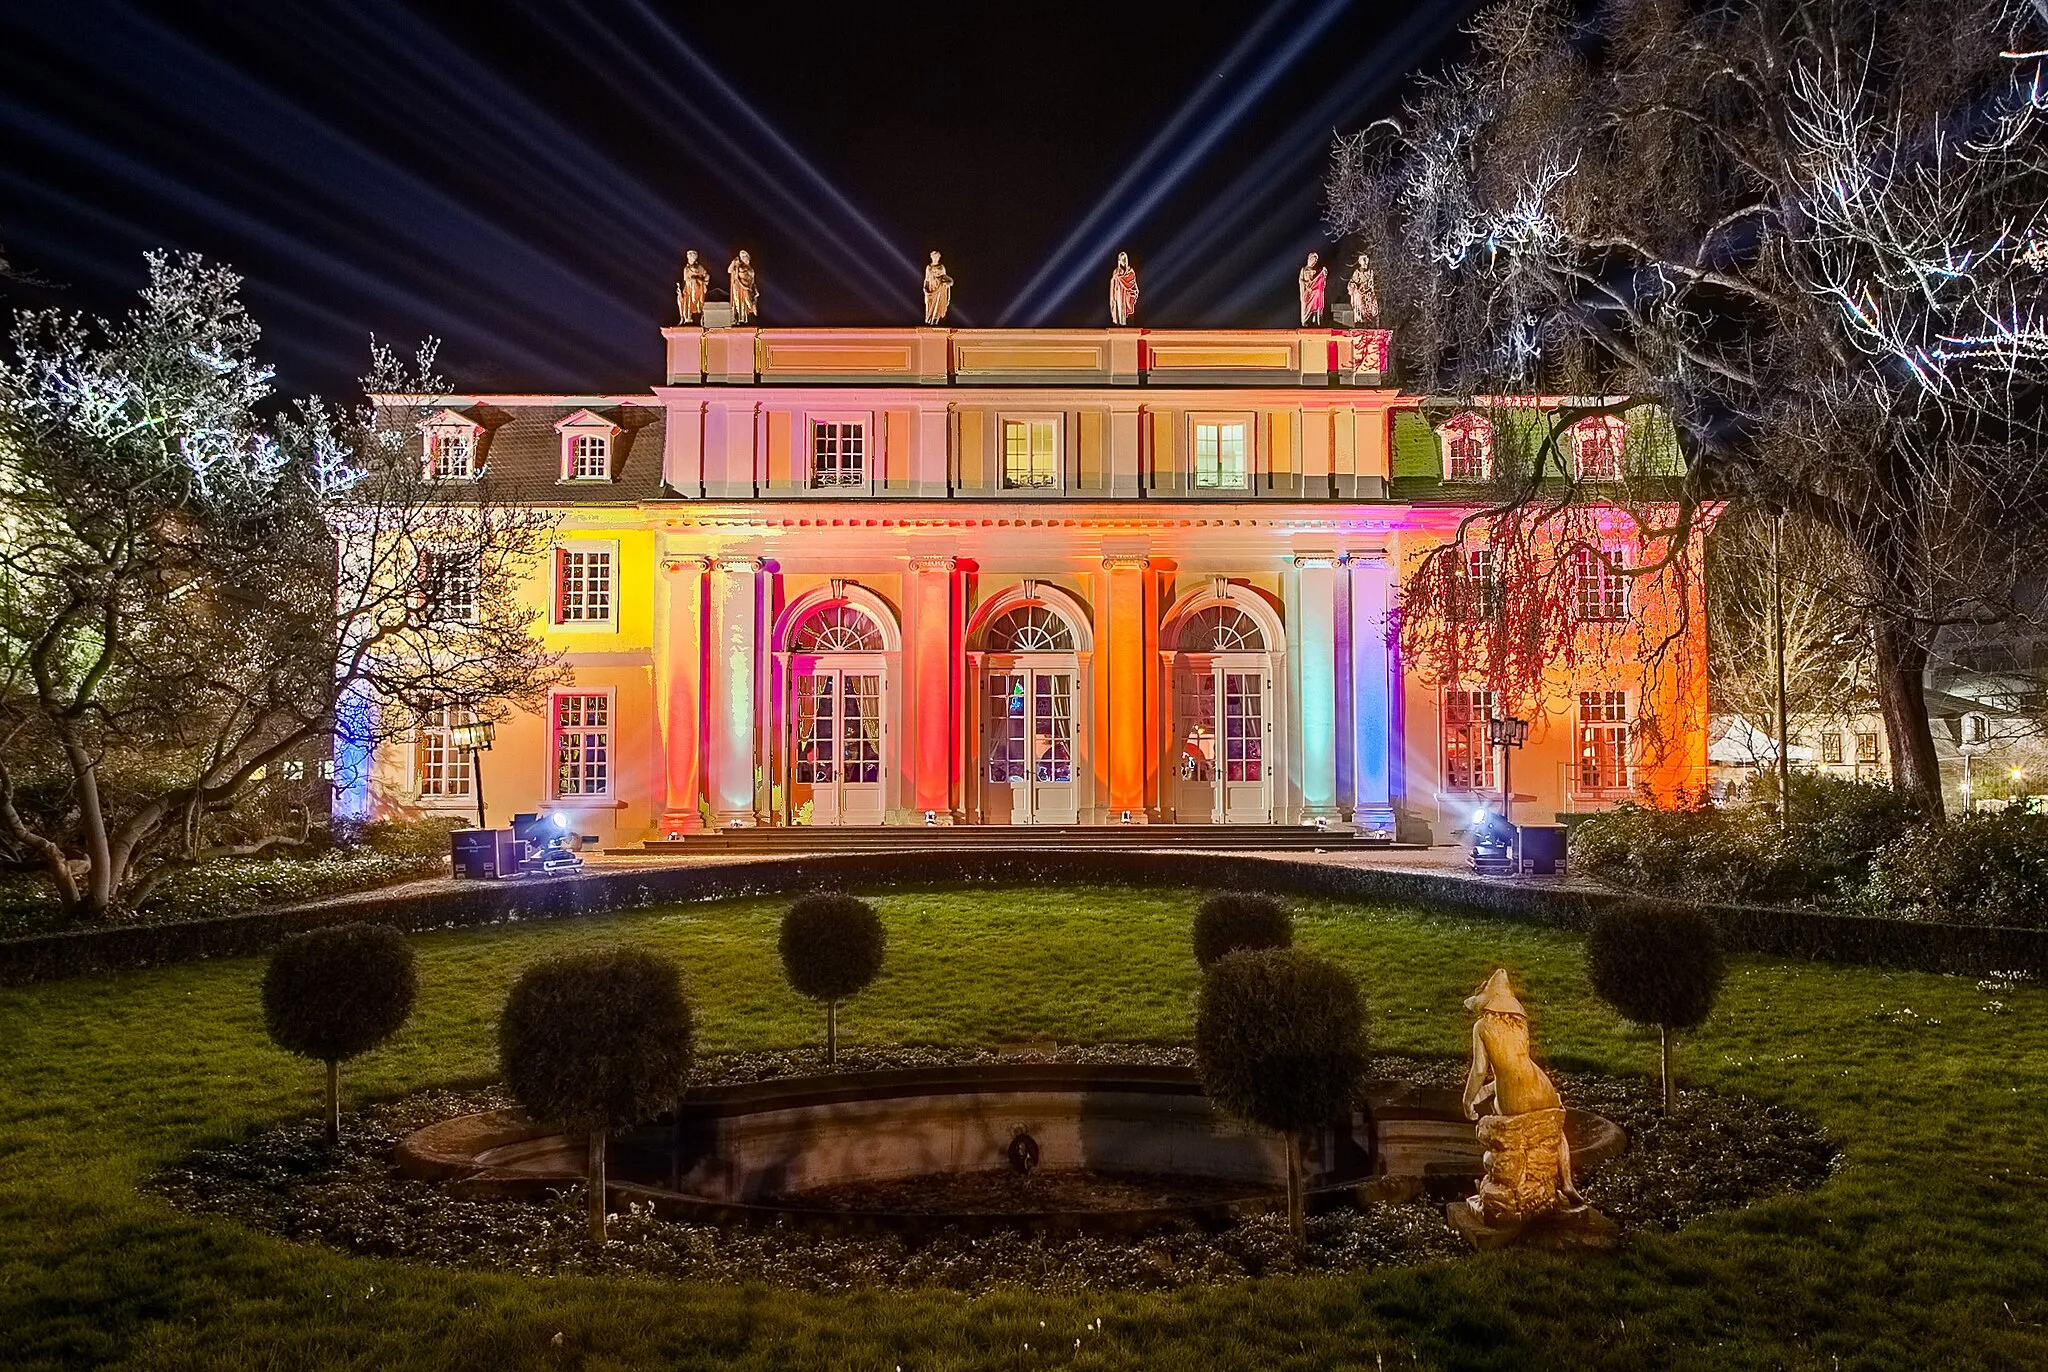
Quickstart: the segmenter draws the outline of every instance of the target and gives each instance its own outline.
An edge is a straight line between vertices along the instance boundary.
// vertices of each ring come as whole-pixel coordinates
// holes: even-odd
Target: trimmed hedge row
[[[308,905],[182,923],[127,926],[0,940],[0,985],[259,953],[303,929],[357,921],[385,923],[410,931],[479,927],[613,912],[667,903],[822,890],[970,884],[1092,883],[1170,888],[1251,889],[1314,897],[1424,904],[1473,916],[1572,929],[1586,929],[1597,910],[1632,896],[1426,872],[1320,863],[1229,853],[1111,851],[996,852],[829,854],[594,872],[568,877],[454,884],[416,892],[369,892]],[[2048,931],[1902,921],[1814,911],[1704,905],[1729,951],[1964,974],[2016,970],[2039,976],[2048,971]]]

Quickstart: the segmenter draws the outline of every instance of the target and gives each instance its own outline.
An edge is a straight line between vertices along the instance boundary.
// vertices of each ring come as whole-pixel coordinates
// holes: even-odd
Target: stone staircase
[[[762,856],[844,852],[995,851],[1183,849],[1191,851],[1338,851],[1422,848],[1357,834],[1347,829],[1319,830],[1312,826],[1272,825],[1111,825],[987,826],[751,827],[686,834],[676,839],[648,840],[637,847],[606,850],[615,854],[718,855]]]

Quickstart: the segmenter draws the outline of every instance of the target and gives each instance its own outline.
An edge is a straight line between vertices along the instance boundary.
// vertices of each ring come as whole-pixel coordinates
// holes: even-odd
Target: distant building
[[[688,834],[709,826],[925,824],[1308,824],[1452,835],[1500,797],[1484,688],[1426,685],[1388,643],[1402,572],[1477,506],[1491,453],[1466,423],[1431,424],[1383,375],[1387,335],[1331,329],[1223,330],[669,327],[664,378],[637,395],[458,395],[424,427],[420,459],[451,486],[487,475],[497,493],[562,513],[556,548],[526,593],[574,675],[539,711],[506,722],[485,762],[490,819],[557,810],[607,844]],[[1670,694],[1653,756],[1637,732],[1643,675],[1634,661],[1564,671],[1512,767],[1520,817],[1547,819],[1705,778],[1704,636],[1694,635],[1650,688]],[[473,812],[474,778],[444,713],[377,757],[357,804],[386,815]],[[1648,584],[1594,599],[1596,616],[1625,615]]]

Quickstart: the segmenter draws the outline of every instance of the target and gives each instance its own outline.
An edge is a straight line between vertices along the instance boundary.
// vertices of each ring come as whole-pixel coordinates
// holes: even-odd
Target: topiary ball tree
[[[609,1132],[642,1123],[676,1104],[685,1089],[693,1057],[693,1015],[676,965],[648,948],[624,947],[555,958],[526,969],[508,993],[499,1028],[501,1065],[509,1092],[534,1117],[587,1140],[589,1225],[592,1242],[602,1245],[605,1237],[606,1147]]]
[[[803,896],[790,906],[782,921],[779,943],[781,960],[790,986],[803,996],[827,1005],[827,1063],[836,1064],[836,1012],[838,1003],[867,987],[879,973],[884,959],[886,937],[878,912],[868,902],[842,893],[820,893]]]
[[[1199,966],[1205,970],[1224,956],[1241,949],[1289,948],[1292,944],[1292,917],[1288,906],[1276,896],[1260,893],[1225,891],[1208,894],[1197,907],[1192,933],[1193,949]]]
[[[1664,908],[1641,902],[1625,902],[1605,909],[1596,918],[1586,942],[1587,973],[1595,993],[1629,1021],[1659,1029],[1659,1059],[1664,1111],[1668,1114],[1676,1110],[1676,1094],[1671,1062],[1671,1036],[1702,1024],[1712,1011],[1724,974],[1724,960],[1715,926],[1701,911],[1687,907]]]
[[[1349,1115],[1366,1065],[1365,1012],[1358,989],[1348,972],[1327,961],[1293,949],[1251,949],[1225,955],[1207,970],[1198,1000],[1194,1046],[1204,1091],[1224,1112],[1286,1136],[1288,1221],[1297,1243],[1306,1239],[1301,1159],[1303,1136]]]
[[[273,1042],[288,1052],[322,1062],[327,1066],[326,1129],[329,1142],[338,1142],[340,1127],[339,1065],[381,1044],[405,1022],[415,1001],[416,983],[413,952],[403,933],[391,926],[353,923],[310,930],[287,938],[272,954],[261,988],[266,1027]]]

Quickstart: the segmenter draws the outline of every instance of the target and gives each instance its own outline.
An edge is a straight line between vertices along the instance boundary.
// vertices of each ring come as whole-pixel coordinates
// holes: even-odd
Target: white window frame
[[[1469,624],[1496,623],[1504,617],[1504,590],[1494,549],[1489,544],[1465,547],[1461,552],[1457,574],[1457,599],[1455,605],[1455,622]]]
[[[1435,428],[1438,445],[1443,483],[1449,484],[1470,484],[1490,480],[1494,472],[1494,447],[1492,426],[1484,417],[1475,413],[1468,412],[1453,416]],[[1479,447],[1478,472],[1454,471],[1453,441],[1468,435],[1477,440]]]
[[[426,477],[434,481],[474,481],[481,473],[480,455],[481,427],[466,423],[437,423],[428,425],[425,430],[424,460]],[[459,440],[464,448],[461,471],[443,470],[449,443]]]
[[[1498,790],[1498,763],[1490,736],[1489,722],[1499,711],[1499,693],[1482,686],[1457,686],[1439,691],[1438,759],[1442,787],[1445,793],[1465,797],[1496,794]],[[1454,697],[1462,697],[1471,716],[1461,725],[1475,774],[1475,785],[1454,785],[1451,773],[1452,712],[1451,703]],[[1483,713],[1479,700],[1483,696]]]
[[[1573,790],[1577,794],[1599,796],[1626,795],[1633,791],[1635,780],[1635,760],[1633,754],[1635,714],[1633,693],[1625,689],[1598,687],[1576,691],[1574,701],[1575,747]],[[1596,730],[1603,735],[1617,735],[1621,775],[1621,785],[1589,784],[1586,779],[1588,754],[1594,743],[1593,735]],[[1588,697],[1604,697],[1596,707],[1602,713],[1590,719],[1588,715]],[[1618,704],[1621,714],[1619,720],[1609,714]]]
[[[554,632],[618,632],[622,584],[618,540],[571,539],[557,541],[549,553],[549,593],[548,628]],[[600,618],[565,618],[562,579],[564,568],[564,554],[585,554],[604,553],[609,555],[609,592],[606,616]]]
[[[562,687],[551,689],[548,700],[547,729],[547,776],[544,790],[551,800],[569,804],[607,804],[615,801],[618,794],[618,723],[616,689],[608,687]],[[562,785],[562,741],[565,731],[561,718],[562,701],[570,698],[598,698],[604,701],[604,723],[600,725],[580,724],[566,731],[588,737],[602,733],[604,785],[602,790],[565,790]]]
[[[481,620],[481,570],[477,556],[463,550],[430,547],[420,550],[420,589],[422,605],[430,624],[478,624]],[[465,614],[432,613],[436,583],[444,584],[450,571],[466,572],[468,599]]]
[[[805,488],[817,493],[827,493],[870,490],[874,481],[876,452],[872,440],[878,427],[869,414],[809,413],[804,415],[804,446],[802,452]],[[842,446],[839,454],[842,465],[828,480],[819,468],[820,444],[828,428],[835,430],[855,429],[859,436],[861,465],[856,479],[848,479],[843,463],[845,454]],[[847,434],[840,432],[831,436],[843,446]]]
[[[1567,429],[1574,478],[1581,481],[1614,482],[1622,480],[1625,474],[1626,424],[1618,415],[1595,415],[1582,418]],[[1587,453],[1604,450],[1611,455],[1611,464],[1604,470],[1588,472]]]
[[[1257,415],[1245,412],[1195,412],[1188,416],[1187,443],[1188,464],[1185,475],[1185,488],[1191,491],[1242,495],[1255,489],[1259,473]],[[1233,485],[1223,480],[1222,459],[1224,432],[1234,428],[1241,431],[1243,440],[1243,469],[1237,482]],[[1217,435],[1217,471],[1211,479],[1204,481],[1201,455],[1204,429],[1214,429]]]
[[[581,409],[554,424],[560,441],[560,480],[565,483],[609,482],[616,479],[617,438],[624,432],[618,425],[587,409]],[[601,445],[601,471],[586,472],[580,469],[577,450],[579,443],[595,440]]]
[[[449,707],[436,707],[421,714],[412,732],[412,753],[409,763],[410,787],[418,803],[423,807],[469,808],[474,802],[474,759],[469,750],[456,748],[452,736],[452,726],[474,718],[473,712]],[[429,789],[427,772],[430,754],[438,756],[437,766],[443,774],[436,780],[436,789]],[[464,715],[469,719],[450,719],[451,715]]]
[[[1625,571],[1630,565],[1628,548],[1624,545],[1606,545],[1599,549],[1581,547],[1574,550],[1574,612],[1582,623],[1626,623],[1633,615],[1632,579]]]
[[[577,433],[570,436],[570,480],[609,480],[611,476],[611,441],[607,435],[592,433]]]
[[[997,426],[997,459],[1001,466],[1001,489],[1037,493],[1059,492],[1065,489],[1065,416],[1059,412],[1020,412],[1000,414]],[[1030,430],[1035,426],[1049,426],[1051,431],[1051,447],[1045,481],[1013,482],[1009,462],[1009,435],[1013,424],[1026,429],[1028,454]]]

